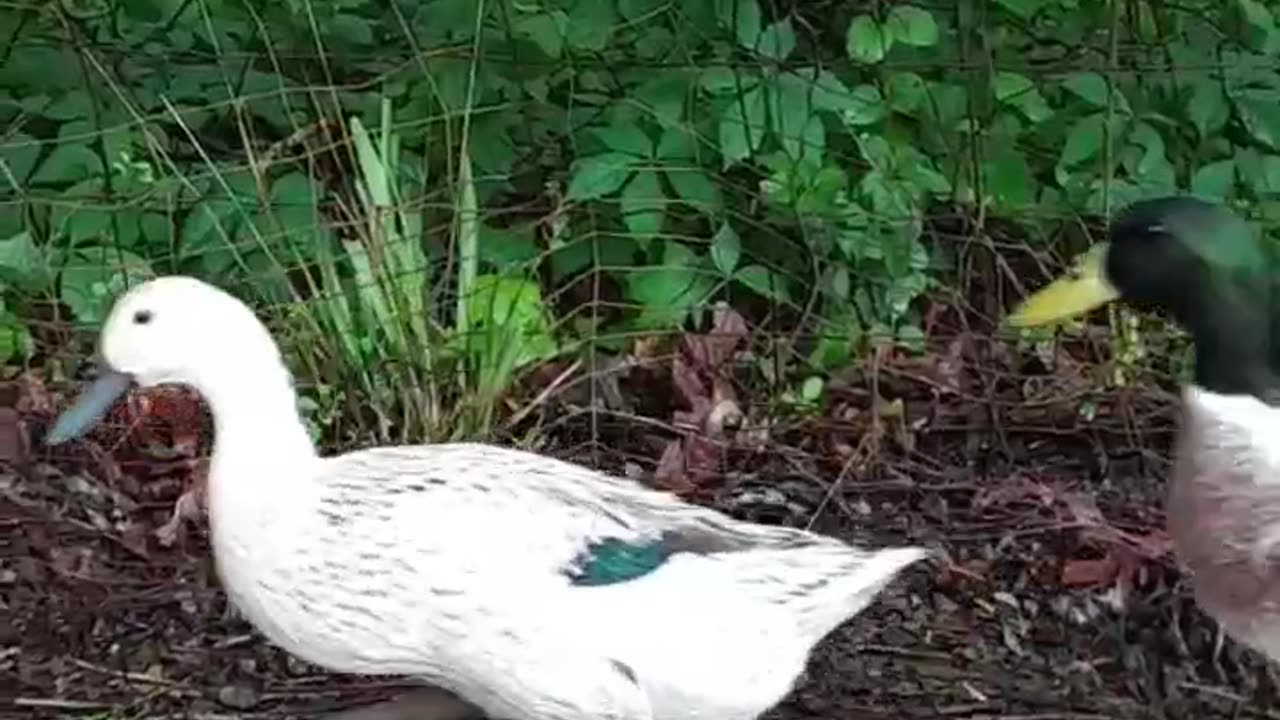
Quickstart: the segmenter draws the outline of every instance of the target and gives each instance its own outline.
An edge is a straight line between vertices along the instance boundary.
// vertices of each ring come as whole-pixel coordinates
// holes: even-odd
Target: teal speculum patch
[[[676,552],[661,538],[638,543],[614,538],[606,538],[588,545],[566,572],[574,586],[599,586],[623,583],[645,576],[663,565]]]

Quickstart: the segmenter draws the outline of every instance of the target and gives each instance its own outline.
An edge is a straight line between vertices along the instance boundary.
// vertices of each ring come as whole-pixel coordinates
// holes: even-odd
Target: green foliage
[[[340,406],[364,408],[360,432],[417,439],[480,432],[492,422],[501,394],[521,373],[548,359],[634,332],[670,331],[700,320],[709,301],[729,299],[751,317],[778,316],[811,336],[786,370],[809,397],[822,378],[880,339],[920,347],[920,297],[941,281],[953,249],[927,232],[934,209],[959,206],[974,216],[1063,218],[1173,191],[1265,206],[1280,189],[1280,74],[1276,3],[1259,0],[1106,3],[1101,0],[1002,0],[952,5],[848,2],[790,9],[756,0],[509,0],[290,2],[278,3],[152,3],[23,5],[0,10],[10,44],[0,70],[4,132],[0,146],[0,363],[25,362],[36,350],[30,324],[40,307],[95,325],[123,287],[160,272],[195,273],[248,296],[276,319],[324,417]],[[557,300],[602,274],[590,320]],[[1030,226],[1032,239],[1049,234],[1042,223]]]

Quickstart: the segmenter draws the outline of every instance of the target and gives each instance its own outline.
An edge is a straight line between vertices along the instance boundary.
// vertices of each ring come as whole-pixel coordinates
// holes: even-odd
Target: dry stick
[[[22,707],[54,709],[75,711],[98,710],[112,709],[113,704],[96,701],[82,701],[52,698],[18,697],[12,701],[15,706]]]
[[[559,390],[566,382],[582,365],[582,359],[578,358],[568,367],[554,378],[537,396],[509,418],[505,424],[508,429],[515,427],[533,410],[546,402],[551,395]]]

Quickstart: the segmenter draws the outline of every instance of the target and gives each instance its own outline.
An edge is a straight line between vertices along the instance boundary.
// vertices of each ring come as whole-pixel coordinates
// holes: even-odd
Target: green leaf
[[[1236,164],[1238,173],[1255,195],[1264,196],[1280,193],[1280,157],[1273,155],[1260,155],[1251,149],[1246,149],[1237,153]]]
[[[634,102],[640,107],[646,109],[658,124],[669,129],[680,122],[686,99],[693,94],[700,76],[693,71],[683,72],[665,71],[659,73],[633,90]]]
[[[1250,135],[1273,150],[1280,150],[1280,113],[1276,113],[1276,99],[1269,97],[1265,94],[1250,92],[1236,99],[1236,105],[1240,118]]]
[[[1070,129],[1059,160],[1060,166],[1071,167],[1092,158],[1100,152],[1104,142],[1107,116],[1105,113],[1097,113],[1080,118]]]
[[[8,172],[0,172],[0,188],[12,187],[9,180],[11,174],[20,184],[25,182],[36,164],[42,149],[41,142],[24,133],[17,132],[8,136],[0,146],[0,161],[6,168]]]
[[[666,160],[695,160],[699,140],[692,128],[684,125],[674,125],[667,128],[660,139],[654,156]]]
[[[1196,170],[1192,177],[1191,184],[1192,193],[1202,197],[1222,200],[1228,198],[1235,183],[1236,173],[1235,160],[1228,159],[1204,165]]]
[[[744,94],[741,98],[731,101],[726,108],[719,124],[719,144],[725,167],[751,156],[763,140],[767,117],[764,93],[761,87],[756,87]]]
[[[586,200],[600,198],[616,192],[631,175],[636,158],[631,155],[613,152],[588,157],[575,161],[566,197],[571,200]]]
[[[272,182],[270,192],[271,201],[277,206],[298,207],[309,209],[314,208],[323,195],[323,189],[311,175],[295,171],[278,178]],[[389,190],[381,190],[378,195],[387,194],[387,199],[391,199]],[[380,173],[385,177],[385,171]]]
[[[1068,76],[1063,83],[1066,88],[1087,102],[1104,109],[1108,107],[1108,100],[1109,86],[1107,80],[1099,74],[1090,72],[1079,72]],[[1127,101],[1119,89],[1115,88],[1110,94],[1115,110],[1128,114],[1132,114]]]
[[[633,123],[622,122],[602,128],[594,129],[594,134],[611,150],[643,158],[653,157],[653,142],[643,130]]]
[[[96,240],[107,234],[111,228],[114,215],[113,211],[92,206],[85,206],[67,216],[64,226],[62,230],[71,241],[73,245],[83,244],[87,241]]]
[[[832,112],[841,115],[846,110],[858,104],[852,94],[843,82],[829,70],[818,70],[814,68],[803,68],[794,73],[804,81],[812,85],[812,99],[815,108]]]
[[[725,26],[731,28],[739,45],[749,50],[755,50],[761,35],[763,22],[760,9],[757,0],[717,0],[720,20]]]
[[[93,108],[93,103],[88,93],[83,90],[74,90],[64,94],[56,100],[43,108],[41,113],[44,117],[55,120],[66,121],[89,118]]]
[[[622,209],[624,222],[631,233],[646,238],[658,234],[661,230],[668,200],[662,187],[657,170],[644,169],[638,171],[627,185],[622,194]]]
[[[712,240],[711,247],[711,256],[714,266],[727,276],[731,276],[738,265],[741,254],[741,241],[739,236],[727,221],[722,223]]]
[[[217,272],[231,266],[235,260],[234,247],[231,242],[241,222],[240,212],[235,202],[227,198],[212,198],[191,209],[183,222],[179,247],[181,260],[185,262],[199,258],[204,269]]]
[[[1230,109],[1227,98],[1220,81],[1213,79],[1204,79],[1195,83],[1187,105],[1187,117],[1196,128],[1202,138],[1207,138],[1221,130],[1230,118]]]
[[[746,72],[735,66],[711,65],[702,70],[698,77],[699,84],[703,89],[712,94],[733,93],[749,90],[757,84],[760,79],[754,73]]]
[[[698,259],[691,250],[676,242],[666,242],[662,265],[636,268],[626,274],[627,299],[642,305],[642,313],[635,323],[642,328],[673,327],[693,308],[702,305],[715,287],[713,280],[700,271]]]
[[[468,345],[476,354],[488,387],[503,387],[509,382],[511,372],[553,356],[558,351],[539,284],[519,275],[484,274],[477,277],[467,301],[469,322],[472,326]],[[477,334],[482,342],[475,342]]]
[[[780,62],[789,57],[796,47],[796,35],[789,18],[785,18],[766,27],[760,37],[758,52],[765,57]]]
[[[995,0],[995,2],[1006,10],[1023,19],[1031,19],[1035,14],[1048,0]]]
[[[76,182],[102,174],[102,165],[98,154],[85,145],[77,143],[65,143],[57,146],[40,165],[31,179],[31,184],[58,184]]]
[[[599,52],[606,49],[613,34],[617,21],[613,3],[603,2],[596,0],[583,0],[574,6],[572,18],[567,27],[567,43],[574,49],[592,52]]]
[[[750,265],[741,268],[735,274],[735,279],[759,295],[779,303],[791,303],[791,298],[784,278],[777,273],[772,272],[760,265]]]
[[[920,108],[927,96],[927,90],[924,79],[915,72],[894,72],[889,78],[887,84],[887,105],[893,111],[908,115],[912,115]]]
[[[1033,176],[1024,156],[1015,150],[1007,149],[995,152],[983,163],[983,179],[985,188],[993,197],[1001,209],[1018,210],[1032,203],[1035,197],[1035,184]]]
[[[1275,20],[1267,6],[1257,0],[1235,0],[1246,22],[1255,28],[1268,34],[1275,29]]]
[[[21,289],[31,295],[47,289],[51,281],[51,269],[48,262],[28,231],[23,231],[9,238],[0,241],[0,285],[7,285]]]
[[[803,144],[806,125],[811,116],[809,85],[799,77],[793,74],[777,75],[774,81],[766,86],[771,104],[770,118],[773,130],[780,144],[789,157],[797,161],[811,152]]]
[[[326,29],[342,40],[353,45],[369,47],[374,44],[374,29],[371,21],[361,16],[349,13],[338,13],[326,21]]]
[[[804,380],[801,386],[800,395],[803,400],[809,403],[815,403],[821,398],[825,385],[825,381],[820,376],[810,376]]]
[[[538,237],[538,222],[524,222],[505,227],[498,227],[485,223],[480,226],[477,247],[479,258],[482,262],[491,264],[504,272],[519,268],[530,266],[539,260],[541,253]]]
[[[824,162],[826,148],[826,129],[821,117],[811,114],[804,126],[800,144],[801,154],[797,161],[816,167]]]
[[[851,59],[867,64],[874,64],[882,61],[892,45],[893,38],[884,31],[874,18],[865,14],[855,16],[848,29],[846,39],[846,52]]]
[[[994,95],[998,101],[1007,103],[1035,89],[1035,84],[1023,75],[1016,73],[1004,71],[999,71],[993,76],[992,86]]]
[[[936,44],[939,38],[939,28],[931,13],[923,9],[909,5],[895,5],[889,12],[884,28],[887,35],[904,44],[919,47],[930,47]]]
[[[92,246],[75,251],[61,272],[59,295],[60,300],[69,307],[77,320],[85,324],[98,325],[103,322],[117,297],[128,289],[154,277],[154,273],[148,262],[136,254],[115,248],[103,246]]]
[[[722,208],[722,200],[719,190],[707,172],[699,167],[680,168],[667,166],[664,171],[678,197],[688,205],[704,213],[714,214]]]
[[[141,212],[138,217],[138,229],[141,246],[151,252],[160,252],[169,257],[174,244],[174,230],[170,216],[156,212]]]
[[[30,357],[33,347],[33,342],[29,331],[25,323],[17,317],[0,306],[0,365],[16,360],[23,361]]]
[[[653,15],[667,8],[670,0],[619,0],[618,5],[619,11],[623,18],[631,22],[637,22]],[[467,0],[469,8],[475,0]],[[596,2],[599,0],[585,0],[589,2]]]
[[[512,25],[515,36],[529,39],[551,58],[558,59],[562,56],[568,25],[568,17],[561,11],[555,11],[535,14],[517,19]]]
[[[868,84],[856,86],[851,94],[851,101],[843,114],[844,121],[851,125],[858,126],[873,124],[883,119],[887,112],[887,108],[879,90],[876,86]]]
[[[1052,115],[1052,110],[1034,83],[1023,75],[1009,72],[997,72],[993,80],[993,92],[998,101],[1017,109],[1032,122],[1039,122]]]

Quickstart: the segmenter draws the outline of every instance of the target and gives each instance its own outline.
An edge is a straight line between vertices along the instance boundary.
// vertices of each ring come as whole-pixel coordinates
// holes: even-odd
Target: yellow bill
[[[1078,266],[1072,273],[1057,280],[1026,299],[1008,318],[1008,322],[1015,327],[1032,327],[1061,321],[1076,317],[1119,298],[1119,293],[1104,274],[1104,263],[1109,244],[1100,242],[1080,257]]]

